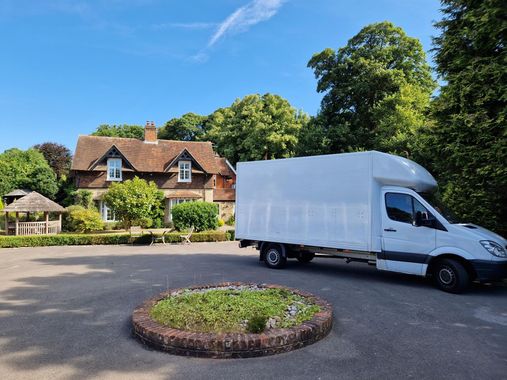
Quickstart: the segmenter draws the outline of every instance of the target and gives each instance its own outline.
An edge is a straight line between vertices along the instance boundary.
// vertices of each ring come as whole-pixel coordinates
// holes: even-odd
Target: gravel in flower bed
[[[171,296],[156,303],[150,311],[150,316],[159,323],[166,326],[182,330],[199,332],[236,333],[250,332],[255,333],[276,328],[289,328],[311,319],[315,313],[320,311],[319,307],[306,298],[285,289],[273,289],[255,285],[231,285],[223,287],[200,289],[185,289],[171,293]]]

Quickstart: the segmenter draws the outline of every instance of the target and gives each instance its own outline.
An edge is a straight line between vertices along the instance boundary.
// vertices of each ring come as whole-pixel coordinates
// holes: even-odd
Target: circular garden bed
[[[180,355],[216,358],[240,358],[269,355],[293,350],[314,343],[327,335],[332,327],[332,306],[325,301],[309,293],[277,285],[233,283],[218,284],[168,290],[150,299],[135,309],[133,315],[134,334],[144,343],[161,350]]]

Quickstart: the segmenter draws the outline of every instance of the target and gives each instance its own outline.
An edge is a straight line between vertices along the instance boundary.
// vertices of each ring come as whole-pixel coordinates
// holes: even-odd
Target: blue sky
[[[322,95],[316,92],[316,79],[306,65],[312,55],[328,47],[337,48],[342,46],[365,25],[377,21],[389,20],[404,28],[409,35],[419,38],[427,52],[431,47],[431,37],[437,33],[431,24],[440,17],[437,0],[173,0],[0,0],[0,152],[11,147],[27,148],[37,143],[52,141],[63,143],[74,151],[77,135],[92,133],[99,124],[144,124],[146,120],[153,120],[158,127],[171,118],[190,112],[208,114],[220,107],[228,106],[237,98],[253,93],[276,93],[288,99],[293,106],[310,114],[317,113]]]

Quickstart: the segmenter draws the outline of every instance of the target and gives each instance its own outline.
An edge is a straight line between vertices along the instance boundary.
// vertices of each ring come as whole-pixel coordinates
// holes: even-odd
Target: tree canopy
[[[117,218],[122,221],[125,227],[128,228],[134,224],[146,224],[147,220],[151,221],[153,213],[157,213],[164,198],[163,193],[159,190],[154,182],[148,182],[135,176],[134,179],[125,181],[120,183],[113,183],[105,195],[103,199],[114,212]]]
[[[144,127],[137,125],[114,125],[104,124],[99,126],[95,132],[91,134],[97,136],[118,137],[127,138],[134,138],[142,140],[144,137]]]
[[[72,159],[72,155],[70,150],[66,147],[64,145],[52,142],[47,142],[35,145],[33,148],[41,152],[51,168],[52,168],[58,179],[68,175],[71,165]]]
[[[436,87],[420,41],[407,35],[403,30],[389,22],[381,22],[366,26],[343,47],[335,51],[329,48],[313,56],[307,65],[313,69],[318,82],[317,91],[325,94],[322,100],[317,127],[323,129],[313,134],[318,137],[324,133],[325,137],[323,153],[359,150],[380,149],[407,155],[409,136],[415,133],[415,129],[423,124],[428,108],[431,93]]]
[[[270,94],[260,95],[256,94],[246,96],[241,99],[237,99],[230,107],[218,109],[209,117],[209,129],[205,137],[214,142],[219,153],[230,160],[234,164],[239,161],[258,160],[291,157],[295,155],[299,132],[302,126],[308,122],[308,116],[292,107],[287,100],[277,95]]]
[[[57,177],[42,154],[38,151],[34,149],[29,149],[25,151],[14,148],[0,154],[0,195],[4,195],[17,188],[24,188],[38,192],[50,198],[54,198],[58,190]]]
[[[436,123],[427,137],[433,153],[431,165],[439,180],[444,200],[464,221],[473,221],[503,233],[507,232],[507,68],[506,62],[507,8],[502,0],[477,1],[463,0],[442,0],[444,18],[436,24],[442,33],[434,39],[437,71],[445,83],[433,105],[433,113]]]
[[[161,139],[187,141],[196,141],[201,140],[205,133],[206,128],[206,124],[208,117],[192,113],[187,113],[178,118],[174,118],[170,120],[159,130],[158,137]]]

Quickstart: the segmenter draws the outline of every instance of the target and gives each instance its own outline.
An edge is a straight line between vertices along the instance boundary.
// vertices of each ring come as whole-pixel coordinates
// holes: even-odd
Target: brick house
[[[213,150],[211,142],[195,142],[164,140],[157,140],[157,130],[153,122],[148,122],[145,127],[144,140],[125,138],[94,136],[83,135],[79,136],[71,168],[77,189],[91,191],[104,221],[115,221],[114,214],[101,199],[111,183],[139,177],[148,181],[154,181],[165,197],[165,222],[171,221],[171,208],[178,203],[200,200],[210,202],[216,202],[219,206],[220,217],[227,220],[234,212],[236,172],[230,163],[224,158],[219,157]]]

